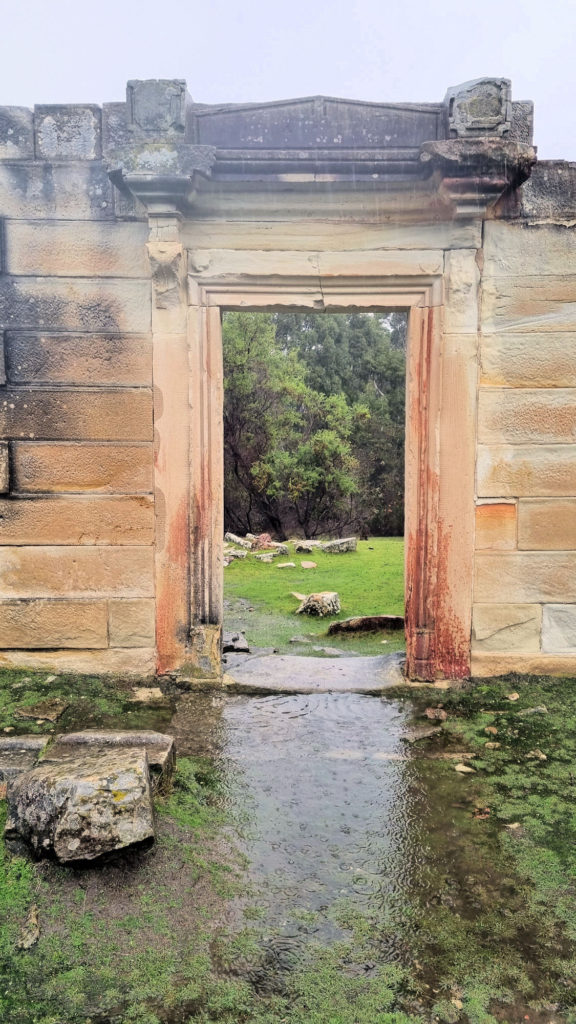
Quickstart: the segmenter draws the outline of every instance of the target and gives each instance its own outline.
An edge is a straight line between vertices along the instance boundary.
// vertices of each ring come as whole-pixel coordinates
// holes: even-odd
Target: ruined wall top
[[[482,216],[487,208],[516,190],[529,178],[537,157],[533,148],[533,103],[512,100],[510,80],[502,78],[483,78],[448,89],[444,100],[436,103],[385,103],[338,99],[324,96],[263,103],[209,105],[192,101],[184,79],[128,81],[125,102],[103,104],[39,105],[32,110],[22,107],[0,107],[0,162],[97,163],[109,174],[120,198],[115,215],[136,216],[169,203],[186,213],[197,205],[199,195],[240,189],[267,192],[339,187],[356,191],[417,191],[428,204],[428,212],[459,217]],[[558,193],[560,204],[573,206],[575,167],[559,161],[545,171],[545,191]],[[507,201],[506,215],[518,215],[518,205]]]

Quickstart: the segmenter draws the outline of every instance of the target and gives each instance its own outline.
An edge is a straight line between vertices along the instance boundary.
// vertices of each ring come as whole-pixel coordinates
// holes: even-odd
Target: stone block
[[[144,748],[114,748],[93,750],[81,748],[58,761],[43,760],[12,782],[8,794],[8,816],[4,835],[9,846],[19,853],[21,844],[29,846],[36,856],[51,855],[64,863],[97,858],[107,853],[154,840],[153,813],[147,757]]]
[[[10,470],[9,447],[7,442],[0,442],[0,494],[7,494],[10,490]]]
[[[72,442],[47,444],[30,442],[13,444],[14,472],[14,490],[24,493],[70,493],[79,492],[102,493],[150,493],[153,489],[153,450],[151,444],[76,444]]]
[[[478,428],[478,441],[485,444],[522,444],[527,442],[546,443],[567,443],[576,441],[576,389],[481,389],[479,395]]]
[[[124,675],[139,679],[154,677],[156,662],[156,653],[154,648],[116,649],[109,649],[75,650],[67,649],[53,650],[0,650],[0,666],[6,668],[86,674],[91,675]]]
[[[150,287],[148,281],[128,280],[100,280],[52,278],[0,277],[0,329],[15,328],[36,332],[39,326],[46,331],[115,332],[149,332],[151,324]]]
[[[2,543],[20,545],[141,545],[152,544],[154,540],[154,502],[152,496],[85,496],[79,497],[65,496],[51,497],[43,495],[39,497],[26,496],[19,499],[0,500],[0,516]]]
[[[444,102],[447,109],[449,133],[459,137],[486,135],[503,135],[509,132],[512,118],[511,81],[503,78],[479,78],[448,89]]]
[[[568,161],[542,161],[535,164],[530,178],[524,185],[519,196],[521,214],[525,217],[542,221],[547,220],[572,221],[576,212],[576,164]]]
[[[565,550],[576,549],[576,498],[560,498],[530,499],[526,498],[519,501],[518,514],[518,548],[529,550]]]
[[[535,224],[528,221],[492,220],[485,223],[483,280],[516,277],[540,278],[550,276],[557,276],[562,279],[573,260],[574,249],[573,232],[565,226],[556,224]]]
[[[95,596],[150,597],[154,596],[153,575],[153,549],[148,547],[10,546],[0,547],[0,596],[6,598],[32,598],[47,597],[90,598]]]
[[[541,336],[537,334],[504,334],[484,335],[481,344],[481,384],[517,388],[551,388],[576,387],[576,332],[552,332]]]
[[[569,653],[576,654],[576,604],[550,604],[543,607],[542,649],[545,653],[560,654]]]
[[[147,225],[140,223],[98,221],[85,224],[73,221],[59,222],[10,221],[5,225],[6,273],[27,276],[149,278],[149,266],[145,247],[148,235]]]
[[[524,144],[532,145],[533,141],[534,104],[530,101],[512,101],[512,116],[510,132],[510,137]]]
[[[475,546],[477,550],[485,549],[500,550],[512,550],[516,548],[516,530],[517,512],[515,502],[492,502],[478,504],[476,508],[476,523]]]
[[[48,160],[95,160],[101,158],[101,112],[99,106],[87,105],[39,105],[34,108],[34,118],[36,153],[37,157]]]
[[[482,333],[510,332],[515,333],[542,333],[576,330],[576,276],[571,274],[557,275],[487,277],[483,283],[482,296]]]
[[[60,443],[17,442],[12,445],[13,457],[14,491],[21,493],[68,493],[81,492],[104,493],[150,493],[153,489],[154,464],[152,444]]]
[[[180,134],[184,132],[186,115],[186,81],[177,79],[171,80],[132,80],[127,83],[127,102],[129,123],[140,130],[166,134]]]
[[[96,385],[135,385],[152,386],[152,339],[150,335],[52,334],[28,334],[17,331],[6,331],[5,346],[6,371],[10,384],[74,384],[89,387]]]
[[[0,436],[10,439],[69,440],[124,440],[141,441],[152,440],[152,395],[149,389],[92,390],[88,391],[63,389],[31,389],[22,387],[3,391],[0,401]]]
[[[108,643],[106,602],[83,602],[60,600],[21,600],[17,601],[0,601],[0,649],[20,648],[24,649],[95,648],[106,648]]]
[[[48,742],[48,736],[23,735],[19,736],[0,736],[0,781],[5,783],[33,767],[37,761],[40,754]]]
[[[569,602],[576,601],[576,552],[477,552],[475,558],[475,572],[474,603],[519,603],[523,604]]]
[[[502,676],[512,673],[560,676],[576,676],[576,655],[563,655],[539,653],[528,654],[520,653],[507,654],[500,652],[483,652],[473,652],[471,664],[472,675],[476,678]]]
[[[10,106],[2,106],[0,110],[0,159],[17,160],[34,159],[33,114],[30,108]]]
[[[186,248],[198,250],[234,250],[331,252],[336,242],[340,251],[371,252],[375,255],[386,250],[419,250],[478,249],[483,245],[478,221],[444,221],[431,224],[403,224],[382,222],[372,223],[367,221],[360,224],[342,220],[337,224],[314,218],[296,219],[288,217],[284,220],[267,219],[255,222],[230,219],[201,219],[186,221],[182,224],[182,239]]]
[[[138,729],[132,730],[88,729],[77,732],[66,733],[58,737],[57,743],[50,747],[46,753],[47,759],[54,760],[75,748],[84,748],[91,750],[142,748],[146,751],[149,767],[163,773],[171,770],[175,763],[175,746],[173,737],[152,730]]]
[[[89,163],[47,164],[40,162],[16,164],[0,161],[0,207],[3,217],[15,219],[114,220],[113,187],[104,165],[100,162]]]
[[[478,330],[478,294],[480,274],[476,259],[476,250],[459,250],[446,253],[445,281],[446,289],[444,317],[444,328],[447,334],[476,334]]]
[[[139,599],[141,600],[113,600],[109,602],[109,629],[110,645],[114,647],[125,647],[132,648],[153,646],[155,641],[155,600]]]
[[[92,386],[97,385],[135,385],[152,386],[152,343],[150,335],[118,335],[33,334],[6,331],[5,356],[8,380],[14,384],[62,384]]]
[[[530,653],[539,651],[542,619],[542,607],[538,604],[475,604],[473,608],[472,647],[474,651],[494,651],[511,652],[518,651]]]
[[[576,445],[563,444],[553,445],[527,445],[479,445],[477,460],[477,479],[478,495],[487,497],[514,496],[519,497],[576,495]]]

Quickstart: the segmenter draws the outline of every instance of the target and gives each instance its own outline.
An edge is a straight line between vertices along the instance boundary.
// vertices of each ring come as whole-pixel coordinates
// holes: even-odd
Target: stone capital
[[[529,178],[533,166],[536,161],[536,151],[532,146],[498,137],[483,137],[432,141],[423,143],[420,149],[420,162],[425,173],[436,181],[440,201],[457,218],[483,217],[489,207],[495,203],[504,192],[518,187]]]

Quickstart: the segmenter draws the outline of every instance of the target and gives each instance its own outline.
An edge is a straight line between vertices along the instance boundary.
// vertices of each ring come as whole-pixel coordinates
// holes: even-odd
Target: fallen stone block
[[[316,549],[322,548],[322,542],[318,541],[308,540],[306,541],[298,541],[295,546],[295,551],[298,553],[312,553]]]
[[[343,553],[356,551],[357,547],[357,537],[348,537],[325,542],[321,544],[321,549],[327,553]]]
[[[342,633],[370,632],[384,630],[400,630],[404,629],[404,617],[396,615],[385,615],[363,616],[353,617],[329,624],[328,633],[330,635]]]
[[[252,541],[246,538],[243,538],[230,532],[226,532],[224,538],[224,540],[229,543],[231,543],[248,550],[252,549]]]
[[[152,730],[99,730],[95,729],[63,734],[47,748],[43,756],[43,760],[54,760],[66,755],[71,747],[85,747],[105,753],[107,748],[131,748],[142,749],[146,751],[149,766],[154,774],[162,776],[172,771],[175,765],[175,745],[172,737]]]
[[[317,563],[313,561],[310,561],[304,560],[302,561],[301,562],[301,567],[306,570],[311,569],[317,568]]]
[[[245,549],[230,548],[225,551],[225,558],[228,560],[232,560],[245,559],[247,556],[247,550]]]
[[[65,710],[69,707],[69,703],[57,698],[50,698],[42,701],[32,706],[23,707],[15,709],[15,716],[22,719],[55,722],[61,717]]]
[[[285,563],[281,563],[277,564],[277,568],[281,569],[290,568],[294,568],[296,567],[294,562],[283,562]]]
[[[105,749],[71,745],[60,760],[43,760],[33,768],[14,779],[8,787],[8,813],[5,835],[9,848],[17,853],[28,847],[36,856],[51,855],[63,863],[94,859],[111,852],[154,841],[154,829],[148,760],[144,747],[115,748],[110,746]]]
[[[245,635],[241,632],[223,632],[223,653],[250,653],[250,648]]]
[[[24,735],[20,736],[0,737],[0,782],[7,782],[33,767],[48,741],[48,736]]]
[[[296,614],[305,614],[313,616],[322,617],[338,614],[341,608],[339,596],[336,592],[320,592],[306,596],[296,611]]]

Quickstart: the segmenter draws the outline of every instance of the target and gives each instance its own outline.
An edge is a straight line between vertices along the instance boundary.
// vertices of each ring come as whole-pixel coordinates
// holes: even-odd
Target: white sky
[[[525,0],[521,3],[493,0],[267,0],[75,0],[0,0],[0,105],[32,106],[36,103],[101,102],[125,99],[125,82],[131,78],[184,78],[194,99],[205,103],[263,101],[319,94],[377,101],[441,101],[448,86],[486,75],[511,78],[514,99],[531,99],[535,102],[536,138],[540,158],[576,159],[576,102],[575,47],[576,5],[573,0]]]

